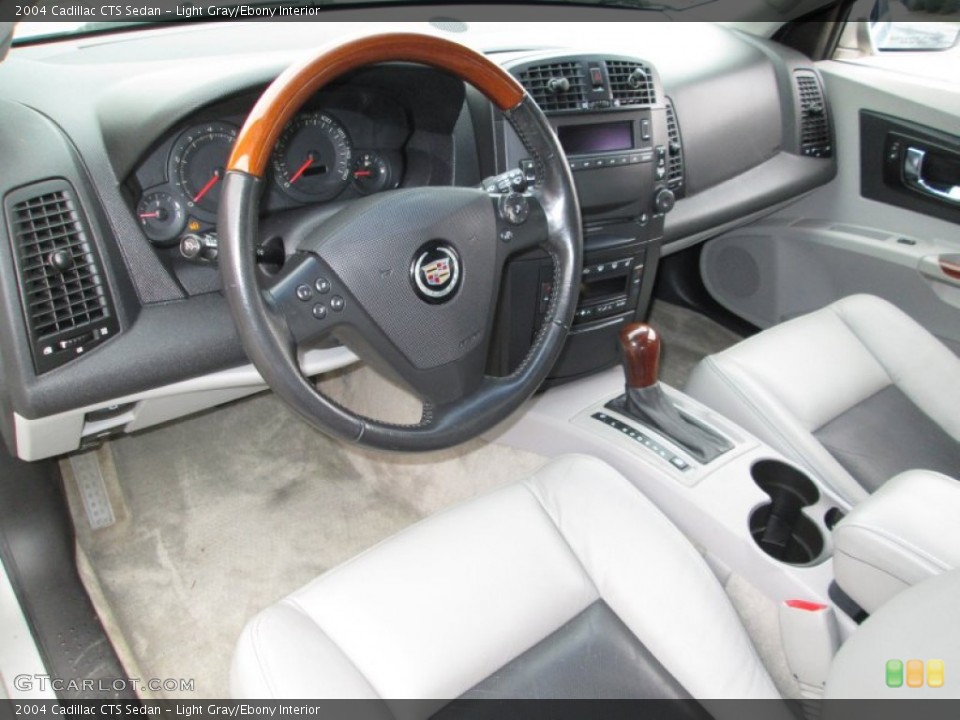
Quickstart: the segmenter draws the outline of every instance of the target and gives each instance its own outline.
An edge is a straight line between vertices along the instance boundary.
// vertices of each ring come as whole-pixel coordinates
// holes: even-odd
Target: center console
[[[645,324],[627,325],[621,335],[626,374],[616,367],[551,389],[533,399],[523,411],[487,439],[552,456],[579,452],[603,459],[617,469],[674,522],[700,550],[723,582],[732,572],[745,579],[779,607],[782,644],[792,672],[805,696],[820,697],[835,649],[857,626],[858,614],[844,595],[837,590],[833,559],[835,551],[832,529],[851,508],[806,471],[726,418],[658,380],[659,348],[654,330]]]
[[[505,66],[521,82],[547,116],[567,156],[577,189],[584,225],[584,262],[579,301],[571,334],[551,377],[553,381],[574,379],[607,367],[617,362],[617,333],[624,323],[644,318],[648,311],[664,228],[664,217],[683,190],[682,149],[675,124],[669,124],[667,99],[654,68],[638,58],[608,55],[525,56]],[[498,321],[500,371],[510,372],[521,362],[543,318],[552,287],[553,267],[546,254],[534,252],[516,259],[506,274],[504,294],[510,310],[502,312]],[[519,168],[532,179],[536,175],[532,160],[510,125],[500,119],[495,121],[497,169],[500,173]]]

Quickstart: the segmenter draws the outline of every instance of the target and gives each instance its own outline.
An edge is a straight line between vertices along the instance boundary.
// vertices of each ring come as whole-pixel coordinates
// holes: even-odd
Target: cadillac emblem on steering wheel
[[[411,268],[411,279],[418,297],[431,304],[438,304],[446,302],[454,296],[459,287],[461,278],[461,261],[455,249],[446,243],[435,241],[423,246],[415,253]]]

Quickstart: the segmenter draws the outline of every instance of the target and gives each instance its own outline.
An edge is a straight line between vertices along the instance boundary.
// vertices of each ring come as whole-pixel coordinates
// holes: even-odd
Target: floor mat
[[[661,377],[667,384],[682,390],[696,365],[703,357],[722,351],[742,340],[741,336],[698,313],[657,299],[653,305],[649,321],[660,333],[662,342]]]
[[[422,456],[395,456],[362,452],[331,440],[307,427],[272,394],[264,394],[160,429],[116,440],[98,451],[118,518],[116,525],[92,532],[69,476],[67,484],[89,585],[100,598],[100,610],[129,672],[134,667],[141,677],[195,680],[195,693],[170,693],[187,699],[227,697],[230,656],[242,626],[252,615],[318,575],[431,513],[499,484],[524,477],[545,462],[543,457],[478,441],[453,451]]]

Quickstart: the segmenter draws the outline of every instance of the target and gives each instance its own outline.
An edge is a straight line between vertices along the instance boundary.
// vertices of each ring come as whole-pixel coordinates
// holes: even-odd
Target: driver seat
[[[776,698],[780,697],[721,586],[699,553],[672,523],[624,477],[603,462],[586,456],[565,456],[552,461],[534,475],[429,518],[329,572],[254,617],[242,632],[231,667],[231,691],[236,699],[293,698],[433,699],[439,707],[456,698]]]

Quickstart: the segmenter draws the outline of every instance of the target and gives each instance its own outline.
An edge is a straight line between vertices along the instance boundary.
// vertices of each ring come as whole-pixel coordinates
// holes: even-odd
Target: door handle
[[[928,255],[921,258],[918,269],[922,275],[930,280],[955,287],[960,287],[960,254],[942,254],[940,255]]]
[[[960,186],[955,185],[942,187],[931,185],[923,176],[923,168],[926,157],[926,151],[915,147],[908,147],[905,153],[903,163],[903,176],[905,184],[921,193],[952,204],[960,204]]]

